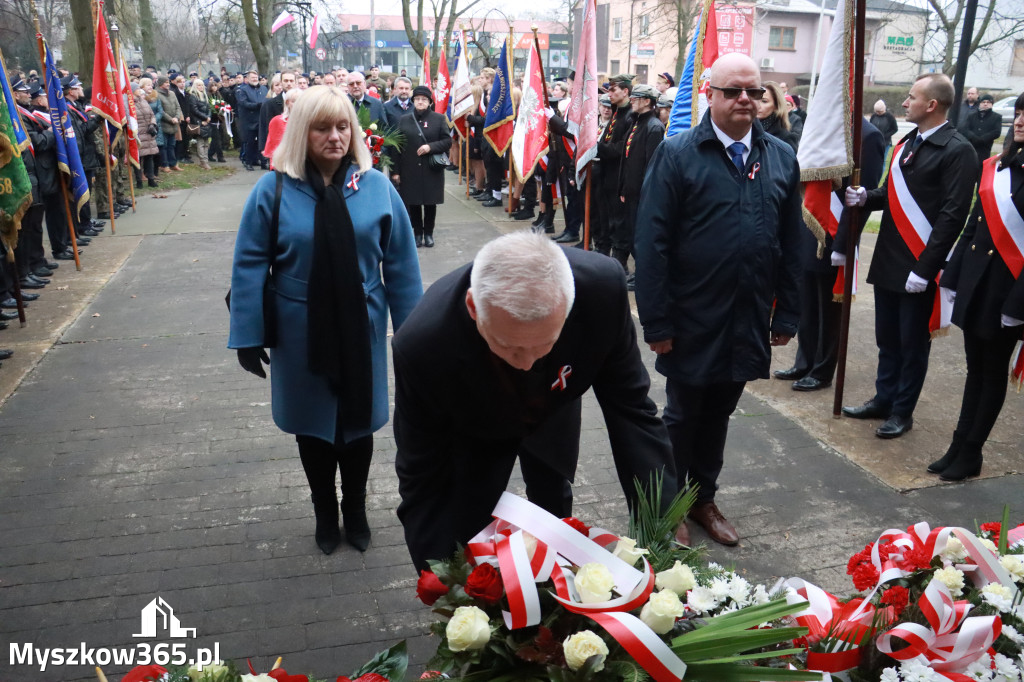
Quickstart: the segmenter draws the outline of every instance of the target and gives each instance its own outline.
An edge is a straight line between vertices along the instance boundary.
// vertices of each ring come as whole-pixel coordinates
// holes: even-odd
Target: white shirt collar
[[[926,131],[918,130],[918,134],[922,136],[922,141],[926,139],[936,132],[948,123],[948,121],[944,121],[938,125]]]
[[[717,138],[721,141],[728,155],[728,147],[735,142],[740,142],[744,144],[745,150],[743,153],[743,160],[745,165],[751,151],[752,135],[752,127],[747,132],[744,137],[738,140],[734,139],[719,128],[709,114],[708,116]]]

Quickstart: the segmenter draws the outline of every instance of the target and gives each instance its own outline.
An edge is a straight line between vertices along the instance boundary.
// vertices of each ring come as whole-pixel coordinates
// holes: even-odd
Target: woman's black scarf
[[[778,116],[774,111],[760,121],[764,131],[774,135],[776,126],[780,128],[782,127],[778,120]]]
[[[339,398],[339,429],[369,429],[371,424],[373,389],[368,313],[353,224],[342,192],[349,163],[347,158],[335,173],[330,185],[325,187],[321,173],[311,161],[306,163],[307,178],[318,198],[314,218],[313,260],[308,289],[308,351],[310,372],[326,377]]]

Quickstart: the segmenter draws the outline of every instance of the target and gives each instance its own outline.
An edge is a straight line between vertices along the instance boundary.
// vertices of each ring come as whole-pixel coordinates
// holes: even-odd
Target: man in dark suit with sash
[[[632,506],[636,494],[634,480],[646,483],[656,471],[664,474],[663,499],[670,499],[677,490],[668,434],[648,394],[650,379],[640,359],[622,268],[604,256],[575,249],[563,250],[544,236],[521,231],[492,240],[469,264],[441,278],[429,290],[392,341],[396,382],[394,428],[397,444],[396,466],[402,500],[398,512],[414,564],[422,570],[428,559],[443,559],[485,527],[519,457],[529,499],[558,517],[571,515],[571,485],[578,459],[582,395],[592,387],[603,412],[620,485]]]
[[[897,438],[913,428],[912,415],[925,381],[932,335],[949,322],[941,316],[944,303],[936,281],[968,216],[978,175],[977,157],[971,144],[945,119],[954,97],[953,83],[943,74],[928,73],[917,78],[904,104],[907,120],[918,125],[895,148],[886,183],[878,189],[847,188],[846,205],[864,205],[867,211],[883,210],[882,221],[867,280],[874,287],[876,339],[879,350],[875,397],[858,407],[843,407],[843,414],[853,418],[886,420],[875,432],[881,438]]]

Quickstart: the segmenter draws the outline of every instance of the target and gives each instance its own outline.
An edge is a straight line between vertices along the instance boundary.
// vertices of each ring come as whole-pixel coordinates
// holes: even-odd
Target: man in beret
[[[598,154],[594,164],[594,188],[598,194],[596,227],[593,236],[595,250],[606,255],[611,255],[619,261],[624,270],[628,272],[629,249],[619,249],[613,252],[613,235],[621,232],[625,218],[624,207],[619,200],[618,186],[622,155],[626,136],[632,125],[630,94],[633,87],[633,75],[621,74],[612,77],[609,82],[608,94],[612,107],[612,117],[604,131],[598,138]]]
[[[629,97],[633,114],[633,122],[627,135],[620,169],[618,194],[624,210],[624,218],[617,232],[612,235],[613,249],[618,253],[632,254],[639,198],[647,167],[655,151],[664,138],[665,128],[654,110],[660,94],[654,87],[644,84],[635,85]],[[634,284],[634,274],[627,277],[627,287],[632,291]]]

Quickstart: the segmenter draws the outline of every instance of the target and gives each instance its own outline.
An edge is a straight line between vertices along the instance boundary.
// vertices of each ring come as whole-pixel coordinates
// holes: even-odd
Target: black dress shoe
[[[0,360],[4,360],[8,359],[14,355],[14,351],[9,349],[0,349]]]
[[[105,221],[99,220],[90,220],[91,228],[98,230],[102,230],[105,226]]]
[[[33,293],[22,293],[22,299],[25,303],[34,301],[39,298],[39,294]],[[12,307],[16,308],[16,304]],[[5,305],[4,307],[9,307]]]
[[[484,202],[488,201],[493,199],[493,194],[488,191],[484,191],[479,193],[476,197],[474,197],[477,201]]]
[[[0,310],[0,321],[7,321],[17,319],[18,315],[17,311]]]
[[[246,171],[254,171],[254,167],[250,164],[246,163],[243,163],[243,167],[244,167]]]
[[[503,207],[503,202],[499,199],[491,198],[490,200],[486,201],[481,204],[484,207],[489,207],[487,208],[496,207]]]
[[[872,399],[859,406],[852,407],[844,406],[842,409],[842,414],[849,417],[857,419],[887,419],[890,415],[890,408],[884,408]]]
[[[30,281],[45,285],[49,284],[51,280],[47,278],[41,277],[30,273],[20,280],[22,281]]]
[[[898,438],[913,428],[913,418],[909,416],[892,415],[876,430],[876,434],[879,438],[888,439]]]
[[[791,381],[803,378],[807,375],[807,370],[794,367],[789,368],[791,369],[773,371],[773,376],[778,379]]]
[[[424,246],[424,236],[421,234],[415,236],[416,247],[421,248]]]
[[[31,271],[31,274],[39,278],[48,278],[53,276],[53,271],[47,268],[39,267]]]
[[[810,376],[806,376],[793,383],[792,388],[796,391],[805,391],[805,392],[821,390],[830,387],[833,383],[830,381],[822,381]]]
[[[95,230],[90,227],[83,229],[80,236],[90,237],[88,238],[94,237],[99,235],[99,232]]]
[[[91,239],[87,237],[79,236],[76,240],[77,246],[87,246],[91,243]]]
[[[45,288],[46,284],[30,276],[20,280],[20,285],[21,289],[40,289]]]
[[[74,254],[69,250],[54,255],[54,258],[60,260],[74,260],[75,258]]]
[[[553,241],[557,243],[574,243],[580,241],[580,236],[572,234],[567,231],[563,231],[561,234],[553,238]]]
[[[424,247],[429,248],[434,247],[435,243],[432,235],[424,235]]]
[[[115,206],[120,206],[126,209],[131,209],[133,205],[132,202],[126,199],[119,199],[115,201]]]
[[[109,213],[103,213],[99,213],[98,212],[97,217],[103,220],[107,220],[111,219]]]
[[[43,265],[44,267],[51,270],[55,270],[59,268],[59,264],[51,261],[46,261],[44,258]]]
[[[471,189],[468,194],[469,196],[474,198],[478,196],[484,192],[481,190],[475,189]]]
[[[6,299],[0,300],[0,309],[17,310],[17,301],[12,297]],[[5,318],[8,319],[14,319],[12,318]]]

